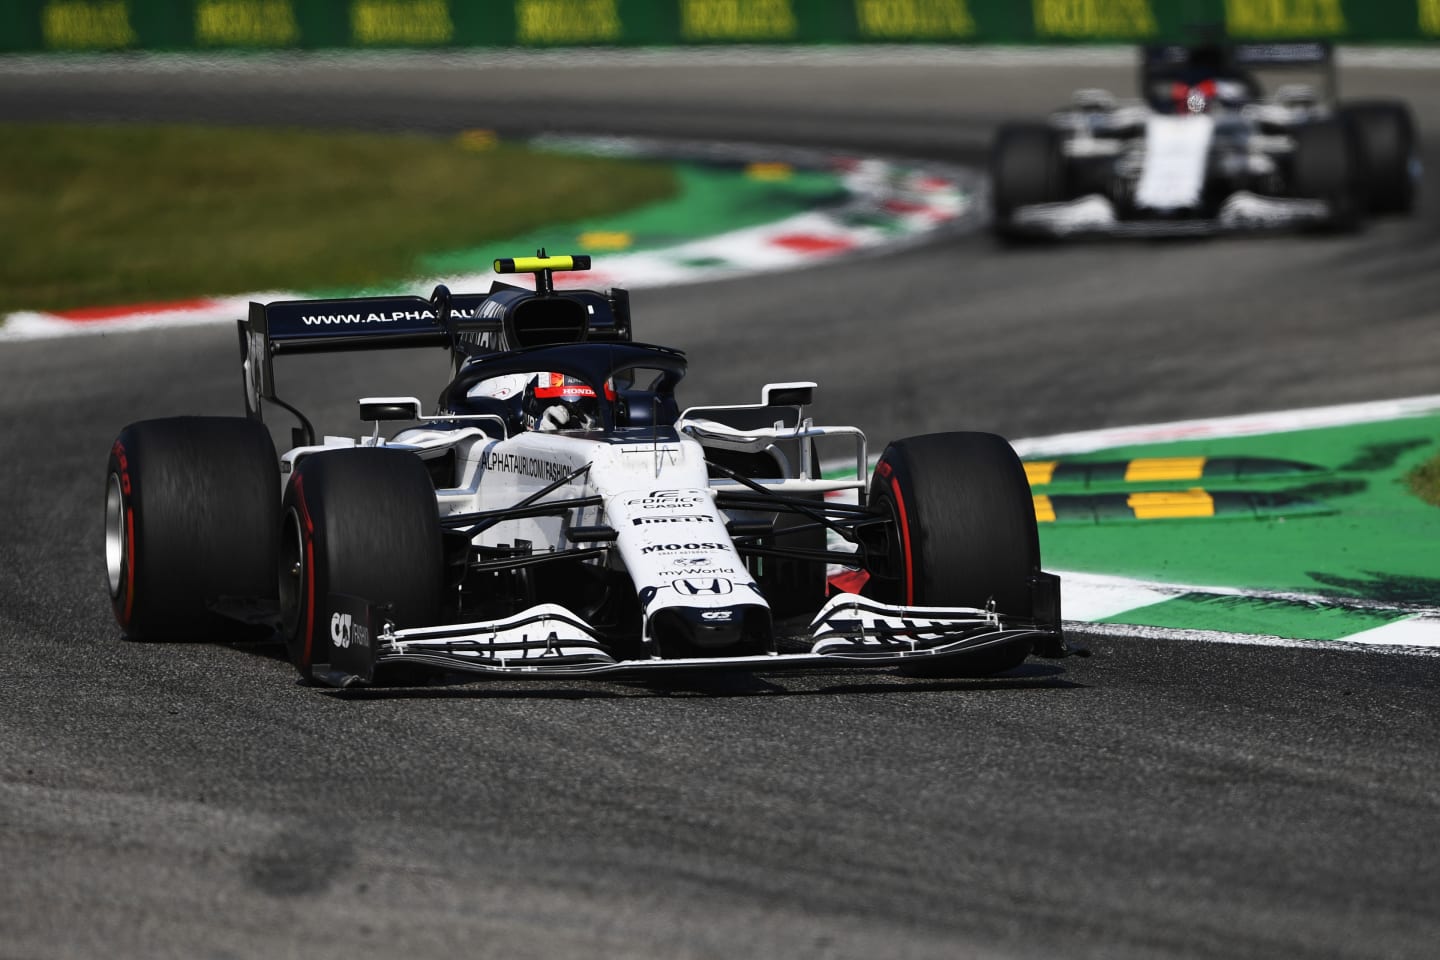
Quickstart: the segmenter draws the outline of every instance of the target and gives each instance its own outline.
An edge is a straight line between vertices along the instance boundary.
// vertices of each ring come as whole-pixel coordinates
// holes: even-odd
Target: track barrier
[[[0,52],[128,50],[182,51],[308,49],[622,47],[748,44],[854,44],[877,43],[1002,44],[1177,42],[1195,39],[1197,25],[1243,40],[1327,39],[1347,43],[1420,44],[1440,39],[1440,0],[3,0],[0,4]]]

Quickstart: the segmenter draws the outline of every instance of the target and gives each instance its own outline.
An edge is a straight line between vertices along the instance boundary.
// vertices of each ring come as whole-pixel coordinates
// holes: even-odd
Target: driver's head
[[[1176,105],[1175,113],[1186,114],[1208,113],[1217,102],[1217,82],[1213,79],[1206,79],[1189,85],[1177,83],[1173,95]]]
[[[1151,105],[1157,112],[1184,115],[1210,112],[1217,107],[1237,107],[1253,97],[1253,80],[1242,70],[1238,69],[1223,46],[1208,44],[1189,48],[1183,62],[1152,75],[1146,93]]]
[[[1233,110],[1241,107],[1249,100],[1248,89],[1242,81],[1220,78],[1214,78],[1191,83],[1173,81],[1166,83],[1156,106],[1162,112],[1181,114],[1197,114],[1213,112],[1217,108]]]
[[[601,425],[598,400],[594,389],[580,380],[560,374],[547,372],[534,375],[526,387],[523,404],[526,428],[544,432],[597,430]]]

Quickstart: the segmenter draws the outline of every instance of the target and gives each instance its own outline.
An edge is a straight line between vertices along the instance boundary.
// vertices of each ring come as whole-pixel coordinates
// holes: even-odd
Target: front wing
[[[994,611],[971,608],[904,607],[883,604],[852,594],[833,596],[810,623],[809,649],[803,652],[673,659],[616,659],[593,628],[570,611],[556,604],[541,604],[502,620],[435,627],[396,629],[384,623],[377,632],[370,629],[374,611],[361,601],[346,597],[332,598],[332,661],[314,666],[314,680],[329,686],[344,687],[373,683],[378,669],[393,664],[410,664],[452,671],[516,678],[586,677],[720,669],[757,671],[840,666],[886,667],[957,662],[1022,639],[1057,642],[1058,632],[1031,624],[1008,623]]]
[[[1328,224],[1336,214],[1329,202],[1315,199],[1271,197],[1238,190],[1225,200],[1215,217],[1158,217],[1151,219],[1121,219],[1107,198],[1094,193],[1074,200],[1022,207],[1012,213],[1005,226],[1012,235],[1054,239],[1103,236],[1114,237],[1189,237],[1231,233],[1289,230]]]

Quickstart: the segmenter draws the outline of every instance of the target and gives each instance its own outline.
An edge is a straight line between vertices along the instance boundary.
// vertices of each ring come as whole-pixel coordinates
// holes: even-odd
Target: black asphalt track
[[[104,597],[100,523],[104,453],[126,421],[176,413],[237,413],[241,401],[233,330],[221,327],[0,346],[0,575],[0,957],[770,957],[1423,958],[1440,950],[1439,657],[1143,640],[1091,632],[1092,655],[988,681],[923,682],[880,674],[820,673],[680,686],[500,682],[343,696],[297,685],[291,668],[267,648],[122,643]],[[817,417],[865,426],[876,448],[890,437],[944,428],[992,429],[1015,438],[1065,430],[1440,392],[1438,204],[1428,197],[1416,219],[1378,223],[1361,234],[1001,249],[982,234],[952,233],[916,250],[777,276],[635,294],[637,335],[693,351],[685,401],[747,399],[768,379],[819,379]],[[0,62],[0,119],[169,120],[397,129],[612,132],[801,144],[974,163],[996,121],[1056,106],[1077,85],[1129,86],[1130,70],[1118,66],[808,57],[765,54],[750,64],[719,58],[560,61],[379,59],[361,64],[263,60],[209,67],[146,62],[65,72]],[[433,391],[440,364],[412,356],[303,369],[287,393],[348,432],[354,395]],[[1353,68],[1345,89],[1410,98],[1425,130],[1440,131],[1440,72]]]

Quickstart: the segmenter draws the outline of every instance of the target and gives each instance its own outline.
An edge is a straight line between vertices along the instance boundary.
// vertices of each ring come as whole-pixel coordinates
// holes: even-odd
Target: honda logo
[[[727,579],[722,578],[702,579],[695,579],[683,578],[676,581],[675,586],[677,591],[693,596],[705,594],[712,595],[722,595],[729,594],[732,590],[732,583]]]

